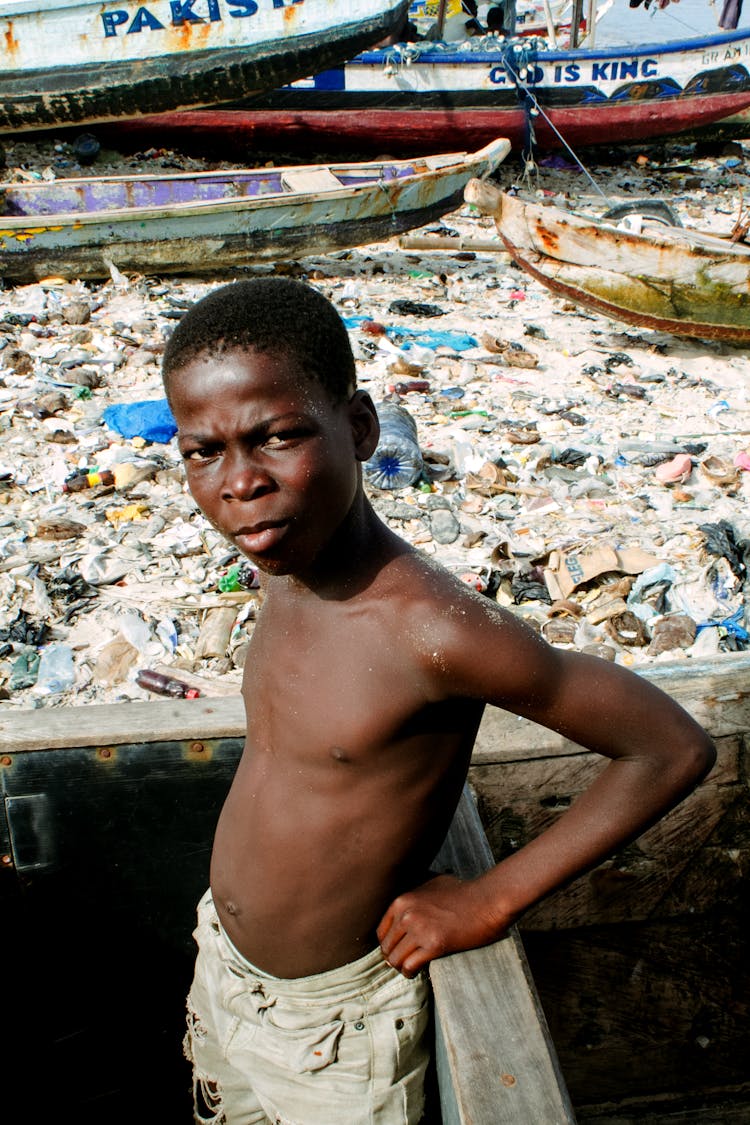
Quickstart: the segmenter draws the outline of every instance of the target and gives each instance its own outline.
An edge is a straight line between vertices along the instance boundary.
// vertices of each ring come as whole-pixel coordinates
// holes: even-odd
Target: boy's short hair
[[[346,401],[356,387],[356,368],[347,329],[332,303],[311,285],[285,278],[259,278],[234,282],[214,290],[192,306],[180,321],[166,344],[162,365],[162,374],[166,392],[169,397],[169,383],[176,372],[202,354],[217,356],[229,350],[242,349],[281,353],[294,358],[304,372],[321,384],[335,402]]]

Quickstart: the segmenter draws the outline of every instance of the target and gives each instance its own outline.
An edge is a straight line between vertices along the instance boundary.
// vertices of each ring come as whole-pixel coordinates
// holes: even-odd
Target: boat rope
[[[611,200],[597,183],[582,161],[551,120],[526,82],[526,77],[536,61],[536,50],[532,40],[530,44],[516,45],[509,43],[503,52],[503,66],[514,84],[518,98],[526,118],[526,136],[522,153],[527,173],[536,170],[534,155],[536,140],[533,117],[541,116],[596,191],[607,204],[611,204]]]

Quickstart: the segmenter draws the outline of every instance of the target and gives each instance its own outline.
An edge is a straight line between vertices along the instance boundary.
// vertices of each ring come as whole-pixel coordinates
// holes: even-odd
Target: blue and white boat
[[[8,131],[36,130],[65,125],[81,125],[164,111],[232,101],[337,64],[376,43],[400,27],[408,6],[407,0],[349,0],[344,9],[334,0],[81,0],[0,0],[0,129]]]

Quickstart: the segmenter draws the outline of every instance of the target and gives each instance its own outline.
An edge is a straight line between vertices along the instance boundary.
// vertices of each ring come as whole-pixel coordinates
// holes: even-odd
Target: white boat
[[[169,110],[227,102],[334,65],[383,39],[400,26],[407,8],[407,0],[349,0],[343,7],[334,0],[170,0],[116,0],[0,0],[0,130],[17,131],[98,122]]]

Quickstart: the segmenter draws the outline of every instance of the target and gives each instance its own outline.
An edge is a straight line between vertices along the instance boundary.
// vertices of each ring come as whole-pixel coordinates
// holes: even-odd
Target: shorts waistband
[[[404,979],[385,959],[380,948],[376,947],[357,960],[321,973],[303,977],[281,978],[260,969],[247,959],[235,946],[225,931],[216,915],[220,938],[235,965],[251,976],[272,986],[275,993],[279,995],[320,997],[330,991],[339,995],[343,993],[358,993],[365,989],[369,990],[394,978]]]

